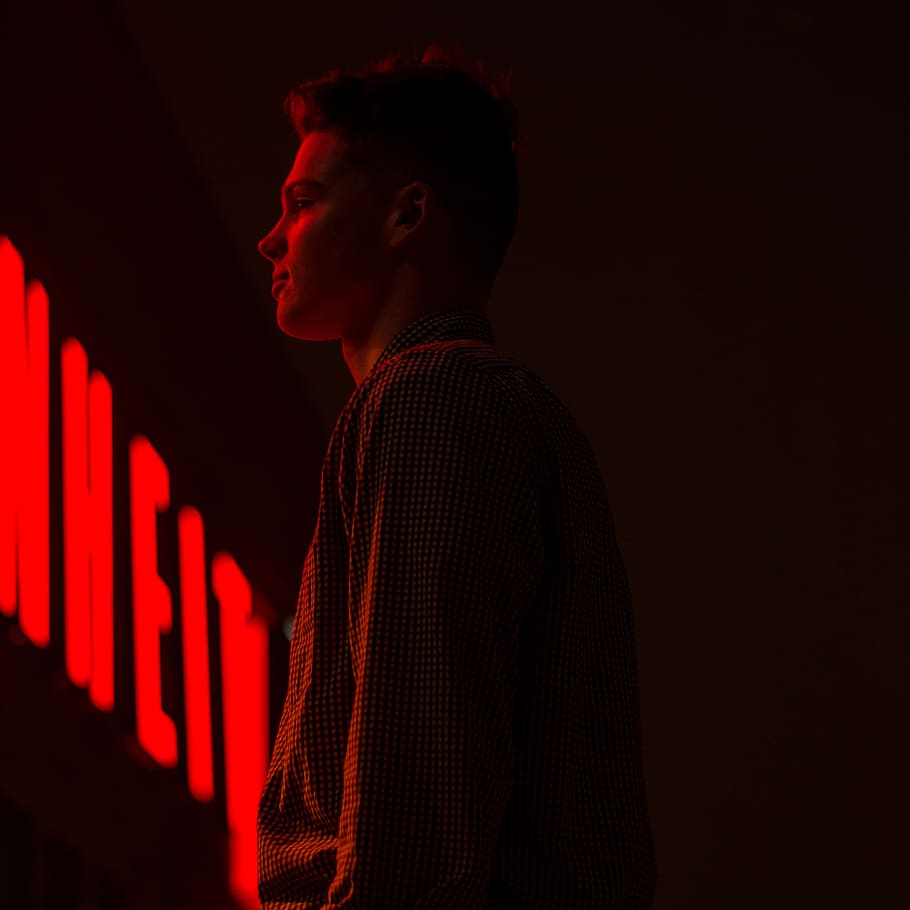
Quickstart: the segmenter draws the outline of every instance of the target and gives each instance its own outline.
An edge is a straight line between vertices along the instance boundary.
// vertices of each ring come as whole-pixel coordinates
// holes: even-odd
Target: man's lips
[[[289,274],[284,273],[273,278],[272,292],[273,296],[277,291],[280,285],[284,284],[289,278]]]

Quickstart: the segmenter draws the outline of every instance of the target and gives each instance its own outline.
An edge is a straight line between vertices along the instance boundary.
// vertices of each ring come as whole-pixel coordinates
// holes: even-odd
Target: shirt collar
[[[463,339],[475,339],[495,346],[495,339],[490,321],[486,315],[478,311],[466,309],[456,309],[444,311],[437,311],[421,316],[400,330],[385,347],[373,366],[373,370],[385,361],[411,347],[429,342]]]

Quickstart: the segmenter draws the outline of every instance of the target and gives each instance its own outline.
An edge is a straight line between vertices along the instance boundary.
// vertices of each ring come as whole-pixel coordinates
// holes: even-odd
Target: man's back
[[[425,316],[398,333],[339,416],[324,463],[317,528],[304,567],[292,648],[289,689],[260,807],[260,895],[265,910],[272,908],[643,908],[652,905],[656,870],[641,764],[638,689],[630,593],[601,475],[592,449],[566,408],[531,370],[495,352],[488,319],[473,311],[457,310]]]

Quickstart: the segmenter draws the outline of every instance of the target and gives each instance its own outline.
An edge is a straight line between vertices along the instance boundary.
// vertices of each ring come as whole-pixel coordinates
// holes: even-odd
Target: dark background
[[[268,590],[274,628],[294,612],[297,581],[315,519],[319,464],[335,419],[354,388],[337,342],[310,344],[285,337],[275,325],[269,266],[255,246],[279,214],[278,192],[297,145],[280,105],[292,83],[451,36],[482,58],[511,65],[526,140],[519,230],[494,290],[492,320],[498,346],[534,368],[568,405],[593,443],[605,475],[635,602],[646,775],[659,864],[657,908],[907,908],[910,635],[908,380],[908,15],[858,4],[850,10],[819,3],[634,4],[634,10],[574,5],[235,4],[166,2],[9,8],[4,41],[1,228],[13,238],[120,388],[131,390],[142,427],[183,465],[184,498],[198,504]],[[279,709],[288,670],[276,640],[273,699]]]

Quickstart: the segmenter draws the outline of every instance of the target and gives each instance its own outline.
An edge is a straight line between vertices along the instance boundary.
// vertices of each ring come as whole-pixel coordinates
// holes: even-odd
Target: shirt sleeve
[[[381,908],[482,908],[485,903],[497,838],[512,789],[514,703],[521,621],[540,583],[542,560],[540,521],[528,449],[519,436],[519,423],[505,396],[487,374],[465,367],[415,372],[394,378],[363,411],[350,478],[340,478],[349,495],[348,634],[355,690],[345,754],[336,871],[324,910],[377,910]]]

